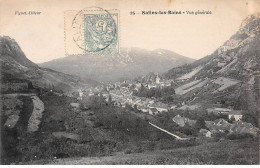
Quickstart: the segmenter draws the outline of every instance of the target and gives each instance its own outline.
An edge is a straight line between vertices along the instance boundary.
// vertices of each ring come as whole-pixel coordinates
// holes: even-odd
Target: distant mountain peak
[[[240,29],[238,30],[242,31],[246,30],[250,31],[255,30],[253,31],[257,31],[259,32],[260,15],[260,13],[259,12],[252,14],[248,16],[244,19],[243,20],[240,26]]]
[[[24,66],[31,67],[38,67],[37,64],[34,63],[27,58],[16,41],[8,36],[0,36],[0,58],[3,59],[8,62],[9,61],[15,61],[20,64]]]
[[[39,65],[50,68],[63,72],[76,75],[80,75],[82,77],[87,77],[95,80],[102,81],[112,81],[119,80],[123,78],[127,79],[145,75],[150,72],[161,73],[166,71],[170,68],[193,62],[194,60],[190,58],[182,56],[181,55],[171,51],[162,49],[156,50],[151,51],[146,49],[133,47],[129,48],[120,48],[120,54],[116,54],[100,56],[100,55],[93,56],[90,54],[75,56],[74,57],[70,56],[54,60]]]

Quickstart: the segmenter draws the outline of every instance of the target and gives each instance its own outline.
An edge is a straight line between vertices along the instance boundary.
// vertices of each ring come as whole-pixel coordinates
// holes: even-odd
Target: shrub
[[[227,135],[227,139],[231,140],[244,139],[249,138],[253,138],[253,135],[248,133],[244,133],[240,134],[236,133],[232,133],[232,134]]]
[[[131,154],[132,152],[132,150],[130,149],[126,149],[124,153],[127,154]]]

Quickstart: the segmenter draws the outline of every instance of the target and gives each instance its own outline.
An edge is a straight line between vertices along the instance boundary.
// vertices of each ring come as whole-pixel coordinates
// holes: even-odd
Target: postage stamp
[[[94,7],[90,8],[87,8],[83,10],[77,11],[65,11],[65,26],[64,24],[65,31],[65,47],[66,55],[74,55],[91,53],[100,54],[114,54],[119,53],[119,10],[106,10],[101,8]]]

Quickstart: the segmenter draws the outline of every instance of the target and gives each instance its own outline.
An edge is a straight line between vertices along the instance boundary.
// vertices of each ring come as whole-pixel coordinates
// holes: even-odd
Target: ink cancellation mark
[[[74,54],[97,53],[100,54],[114,54],[119,52],[118,24],[119,20],[119,15],[117,9],[110,12],[101,8],[94,7],[96,8],[87,8],[76,13],[76,14],[72,21],[71,28],[72,36],[70,37],[66,36],[66,38],[72,38],[72,40],[80,50],[77,50],[76,53],[71,53]],[[68,51],[68,47],[70,47],[70,43],[67,43],[68,41],[72,42],[68,39],[65,39],[66,42],[66,51]],[[68,34],[65,28],[65,35]],[[70,53],[72,51],[69,49]]]

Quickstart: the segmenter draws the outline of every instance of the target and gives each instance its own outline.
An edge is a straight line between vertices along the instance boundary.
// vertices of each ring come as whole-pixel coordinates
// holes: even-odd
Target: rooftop
[[[242,115],[242,111],[240,110],[233,110],[229,112],[229,115]]]

